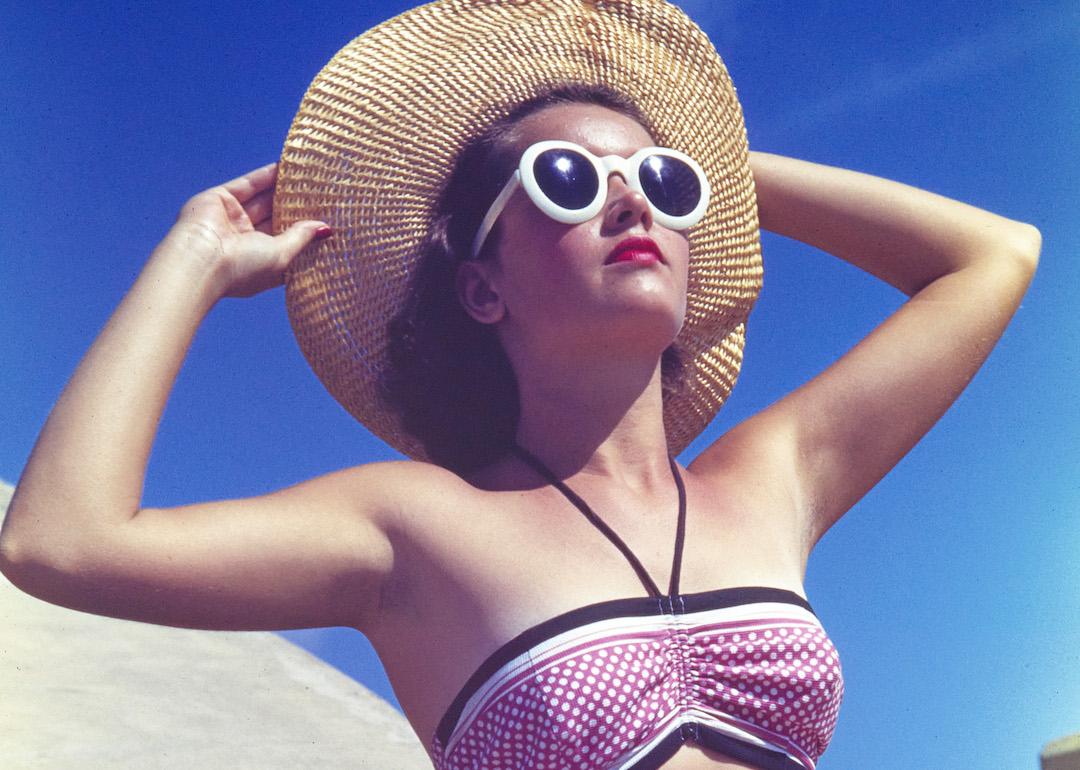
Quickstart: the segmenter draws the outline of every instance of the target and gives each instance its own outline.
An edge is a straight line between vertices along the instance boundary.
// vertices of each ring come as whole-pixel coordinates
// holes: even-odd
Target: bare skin
[[[0,541],[0,567],[15,584],[43,599],[85,611],[177,626],[219,629],[269,629],[345,625],[361,629],[374,643],[409,719],[425,746],[449,702],[482,659],[517,633],[566,610],[606,599],[644,594],[628,563],[562,497],[509,458],[467,480],[422,462],[388,463],[346,469],[264,497],[161,509],[139,507],[147,457],[168,392],[200,320],[221,296],[250,294],[279,283],[286,264],[314,237],[318,223],[301,223],[274,239],[266,234],[275,168],[267,167],[194,197],[76,371],[43,430],[15,494]],[[686,593],[739,585],[769,585],[801,592],[807,557],[820,536],[897,462],[946,410],[985,359],[1020,301],[1036,266],[1040,238],[1034,228],[897,183],[775,156],[752,154],[762,226],[831,252],[901,289],[913,298],[823,374],[718,439],[687,467],[688,527],[681,590]],[[671,567],[676,503],[660,420],[659,355],[677,333],[684,312],[687,245],[682,235],[656,226],[640,196],[612,177],[605,209],[592,221],[568,227],[547,219],[519,192],[502,215],[498,260],[463,270],[460,286],[466,308],[481,322],[495,324],[511,356],[523,395],[519,442],[545,461],[593,506],[633,549],[658,584],[666,585]],[[535,114],[520,124],[520,145],[544,138],[570,139],[602,154],[629,154],[653,141],[633,120],[593,105],[561,105]],[[615,273],[602,263],[612,247],[628,235],[646,234],[659,243],[666,263]],[[750,768],[688,744],[665,765],[670,768]]]

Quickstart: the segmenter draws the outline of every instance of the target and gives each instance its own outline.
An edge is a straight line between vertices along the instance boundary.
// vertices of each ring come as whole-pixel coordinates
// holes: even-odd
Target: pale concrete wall
[[[98,617],[53,606],[22,593],[0,575],[0,766],[7,770],[219,768],[283,769],[308,768],[428,768],[432,767],[411,728],[398,711],[354,681],[275,634],[190,631]],[[11,487],[0,482],[0,518],[10,498]]]
[[[1053,741],[1045,746],[1040,756],[1042,770],[1080,770],[1080,732],[1073,735]]]

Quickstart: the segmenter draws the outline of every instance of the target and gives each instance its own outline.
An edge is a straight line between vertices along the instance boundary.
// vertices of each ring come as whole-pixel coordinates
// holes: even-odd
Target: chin
[[[599,290],[603,292],[602,304],[612,304],[627,312],[668,315],[677,316],[680,324],[686,308],[686,291],[674,278],[665,267],[638,268],[627,274],[617,275],[613,273],[611,277],[617,279],[604,281]]]
[[[638,302],[615,308],[608,308],[600,325],[604,329],[600,333],[608,344],[615,345],[621,341],[625,344],[654,351],[659,356],[677,337],[682,327],[685,314],[685,307],[673,308],[670,303],[647,303]]]

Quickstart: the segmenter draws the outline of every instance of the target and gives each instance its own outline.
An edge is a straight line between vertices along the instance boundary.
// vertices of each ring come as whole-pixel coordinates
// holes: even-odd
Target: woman
[[[596,174],[600,210],[581,222],[556,221],[542,191],[529,194],[508,172],[484,178],[466,258],[453,274],[461,309],[479,329],[492,331],[512,370],[518,395],[512,435],[490,434],[491,457],[465,468],[472,455],[430,441],[426,451],[462,473],[419,461],[351,468],[265,497],[160,510],[138,508],[142,480],[158,417],[191,338],[205,312],[222,296],[252,294],[277,284],[311,241],[341,237],[321,221],[303,220],[273,238],[268,234],[276,168],[261,169],[193,197],[75,374],[43,431],[14,499],[3,539],[4,571],[21,587],[53,602],[99,613],[188,627],[262,629],[347,625],[361,629],[377,647],[407,715],[439,766],[532,767],[811,767],[827,742],[841,692],[835,658],[801,595],[806,559],[816,540],[930,428],[978,368],[1014,311],[1035,267],[1039,235],[1027,226],[887,181],[774,156],[750,154],[761,226],[827,250],[905,291],[913,299],[827,372],[720,438],[684,469],[670,463],[663,374],[677,371],[678,343],[693,280],[692,249],[701,247],[625,169]],[[593,92],[508,114],[505,146],[513,164],[541,141],[577,146],[573,161],[629,157],[660,143],[628,105]],[[591,661],[551,643],[586,634],[610,662]],[[810,652],[825,672],[784,664]],[[720,641],[722,623],[758,630]],[[773,693],[780,676],[805,690]],[[520,690],[507,689],[520,669],[530,677]],[[647,640],[626,639],[630,625]],[[717,191],[729,180],[705,178]]]

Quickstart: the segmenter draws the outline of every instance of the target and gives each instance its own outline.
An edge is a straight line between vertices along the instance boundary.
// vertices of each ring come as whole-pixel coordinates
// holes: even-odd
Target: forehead
[[[645,128],[632,118],[614,110],[599,105],[571,103],[550,106],[521,120],[515,131],[517,149],[522,151],[535,142],[553,139],[575,142],[598,155],[616,154],[627,156],[639,149],[653,145],[654,141]]]

